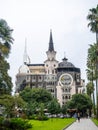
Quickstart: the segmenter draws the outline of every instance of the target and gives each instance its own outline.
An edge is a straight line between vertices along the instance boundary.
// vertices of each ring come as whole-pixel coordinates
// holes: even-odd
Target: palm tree
[[[90,22],[88,25],[88,27],[90,27],[91,32],[96,33],[96,41],[98,45],[98,4],[96,8],[93,8],[89,10],[90,12],[87,17],[87,18]]]
[[[96,67],[95,65],[96,69],[94,70],[96,70],[95,74],[96,72],[96,96],[97,110],[97,120],[98,118],[98,4],[96,8],[93,8],[89,10],[90,12],[87,17],[87,18],[90,22],[89,21],[88,27],[90,27],[91,32],[96,33],[96,44],[97,42],[96,46],[97,44],[96,53],[96,61],[95,59],[96,63]]]
[[[96,64],[96,44],[92,45],[90,45],[90,48],[88,50],[87,65],[88,69],[86,70],[87,72],[87,78],[89,81],[89,82],[86,87],[87,87],[87,93],[91,98],[91,94],[93,94],[93,104],[94,108],[93,106],[94,110],[94,115],[96,115],[95,106],[95,102],[94,89],[95,91],[94,86],[94,80],[96,79],[95,76],[96,78],[95,71],[96,66],[95,68]]]
[[[11,35],[13,30],[11,29],[10,28],[5,20],[1,19],[0,20],[0,56],[2,56],[7,57],[10,52],[11,47],[11,43],[12,44],[14,39],[13,39]]]

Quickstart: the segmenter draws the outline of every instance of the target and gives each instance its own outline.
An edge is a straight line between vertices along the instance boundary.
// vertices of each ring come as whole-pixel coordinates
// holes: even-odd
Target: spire
[[[23,63],[26,64],[27,62],[27,44],[26,46],[27,41],[25,37],[25,45],[23,58]]]
[[[27,39],[25,37],[25,48],[24,53],[27,54]]]
[[[68,58],[67,60],[66,55],[64,51],[64,58],[62,59],[64,63],[65,62],[68,60]]]
[[[23,58],[23,63],[25,64],[30,63],[30,60],[27,53],[27,39],[25,37],[25,46]]]
[[[49,43],[49,47],[48,51],[54,51],[53,41],[52,34],[52,30],[50,30],[50,38]]]

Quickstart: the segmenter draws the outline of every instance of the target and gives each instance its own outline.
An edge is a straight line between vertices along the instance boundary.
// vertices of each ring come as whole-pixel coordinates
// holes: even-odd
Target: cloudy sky
[[[98,0],[0,0],[0,18],[1,18],[5,19],[10,27],[14,30],[12,35],[15,40],[13,46],[12,44],[12,48],[10,56],[8,60],[10,64],[10,69],[9,73],[13,80],[13,84],[15,84],[15,76],[18,72],[18,68],[23,64],[23,56],[25,44],[25,37],[27,40],[27,51],[32,63],[43,63],[46,59],[46,52],[48,49],[49,37],[50,33],[50,29],[52,29],[53,39],[55,51],[57,51],[57,55],[56,56],[57,60],[61,61],[64,56],[64,51],[69,62],[72,62],[75,66],[80,68],[81,70],[81,77],[86,80],[86,69],[87,49],[89,48],[89,44],[91,44],[95,42],[95,34],[92,34],[87,26],[88,22],[86,18],[89,12],[89,9],[94,7],[95,8],[98,3]]]

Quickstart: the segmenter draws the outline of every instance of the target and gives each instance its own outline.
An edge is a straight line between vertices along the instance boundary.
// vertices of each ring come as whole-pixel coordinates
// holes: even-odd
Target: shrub
[[[32,125],[27,121],[29,120],[25,120],[21,118],[17,118],[7,119],[3,120],[5,119],[0,118],[0,130],[27,130],[27,129],[32,127]]]
[[[39,115],[34,118],[37,120],[48,120],[49,118],[48,117],[44,115],[42,116]]]
[[[0,130],[1,130],[3,126],[3,121],[4,119],[1,115],[0,118]]]
[[[32,120],[30,119],[35,119],[36,115],[32,115],[27,118],[29,119]]]
[[[4,117],[0,117],[0,130],[12,130],[8,127],[10,127],[10,121],[7,119],[2,118]]]
[[[4,128],[7,127],[5,128],[10,128],[11,123],[10,120],[6,119],[5,120],[4,119],[2,123]]]
[[[27,121],[29,120],[25,120],[20,118],[12,118],[10,122],[11,122],[11,124],[10,128],[13,130],[13,129],[16,130],[25,130],[32,127],[32,125]]]

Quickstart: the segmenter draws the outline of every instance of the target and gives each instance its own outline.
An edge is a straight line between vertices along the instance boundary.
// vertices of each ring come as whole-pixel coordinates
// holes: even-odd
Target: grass
[[[46,121],[31,120],[30,119],[30,123],[31,123],[33,127],[30,129],[27,130],[61,130],[66,127],[70,124],[74,122],[76,120],[73,118],[68,118],[64,119],[56,118],[52,118]]]
[[[98,120],[94,118],[92,118],[92,120],[98,127]]]

